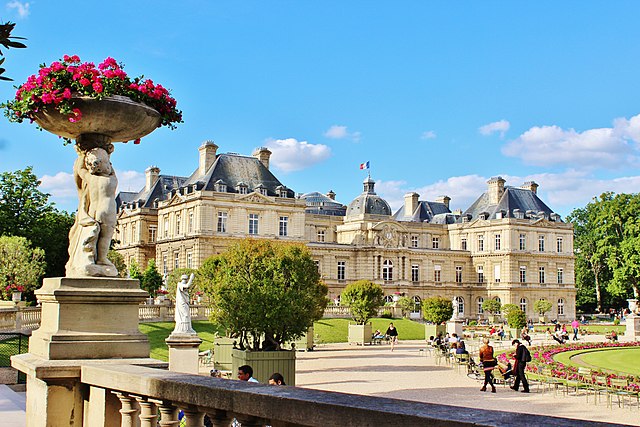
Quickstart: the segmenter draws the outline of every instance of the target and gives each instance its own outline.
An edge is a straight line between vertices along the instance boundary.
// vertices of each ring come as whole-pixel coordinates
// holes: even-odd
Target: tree
[[[485,311],[493,315],[500,313],[501,308],[502,306],[500,301],[496,299],[488,299],[484,300],[481,307],[482,307],[483,311]]]
[[[37,288],[40,279],[43,275],[45,270],[44,253],[40,248],[32,248],[29,241],[25,237],[9,236],[0,236],[0,290],[4,299],[9,299],[11,295],[11,290],[5,289],[9,286],[14,285],[24,286],[25,292],[31,292]]]
[[[507,315],[507,322],[510,328],[521,329],[527,325],[527,318],[525,312],[520,309],[516,307],[516,308],[509,311]]]
[[[549,301],[542,299],[540,299],[534,303],[534,310],[541,316],[543,316],[552,309],[552,305]]]
[[[113,263],[116,268],[118,272],[118,277],[123,278],[127,276],[127,267],[125,263],[123,255],[116,251],[112,249],[110,249],[107,256],[109,260]]]
[[[400,298],[399,298],[397,302],[398,307],[401,309],[403,317],[407,317],[414,309],[416,304],[414,302],[411,298],[405,296]]]
[[[376,315],[378,310],[384,303],[384,294],[380,285],[367,280],[360,280],[347,285],[341,294],[341,304],[348,306],[352,317],[356,324],[365,325],[370,318]]]
[[[453,316],[454,310],[452,301],[446,298],[437,296],[439,297],[431,297],[424,300],[422,306],[424,319],[437,325],[449,320]]]
[[[171,271],[167,277],[165,285],[169,293],[168,295],[171,299],[175,299],[176,293],[177,284],[180,282],[183,275],[190,276],[192,273],[195,274],[194,281],[189,289],[189,293],[193,294],[197,291],[203,289],[203,285],[202,280],[200,276],[196,274],[198,272],[194,269],[184,268],[178,268]]]
[[[156,291],[162,286],[163,282],[163,278],[157,269],[156,264],[154,259],[151,259],[148,263],[146,269],[142,275],[141,284],[141,288],[146,291],[152,296],[155,296]]]
[[[129,269],[128,274],[131,279],[134,279],[141,280],[142,276],[142,273],[138,264],[135,260],[131,260],[129,267]]]
[[[508,318],[510,312],[514,310],[518,310],[520,309],[517,305],[513,304],[504,304],[503,306],[502,304],[501,310],[504,316]]]
[[[201,285],[212,303],[213,313],[212,318],[226,329],[233,337],[237,337],[240,349],[261,350],[279,350],[282,344],[294,340],[303,335],[314,322],[322,317],[327,303],[327,287],[320,280],[320,276],[308,248],[301,244],[290,244],[265,240],[246,239],[233,244],[223,253],[204,262],[214,280],[206,280]]]
[[[8,22],[6,23],[0,23],[0,43],[5,49],[14,48],[26,48],[26,45],[15,40],[25,40],[21,37],[11,36],[11,33],[15,27],[15,23]],[[4,68],[0,68],[0,80],[9,81],[13,80],[3,75],[6,70]],[[0,67],[5,60],[5,57],[0,57]],[[3,55],[3,53],[0,49],[0,55]]]

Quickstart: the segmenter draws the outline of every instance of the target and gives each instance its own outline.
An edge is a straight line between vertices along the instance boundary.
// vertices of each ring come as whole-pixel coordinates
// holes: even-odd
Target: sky
[[[488,178],[500,175],[513,187],[533,179],[539,184],[538,195],[563,217],[604,191],[637,192],[640,185],[640,25],[640,1],[443,2],[413,1],[385,2],[359,1],[112,1],[105,3],[80,1],[12,0],[0,5],[0,21],[17,23],[13,35],[26,37],[28,48],[4,51],[6,74],[20,84],[41,65],[74,54],[97,64],[109,56],[123,63],[129,76],[143,75],[172,90],[185,121],[175,130],[157,129],[138,145],[118,143],[112,157],[122,191],[137,191],[144,186],[144,169],[157,165],[163,174],[188,176],[198,167],[198,148],[205,140],[214,140],[220,151],[250,155],[256,147],[265,146],[272,150],[271,169],[283,184],[299,193],[335,191],[337,200],[347,204],[360,193],[368,172],[376,182],[376,190],[396,211],[407,192],[419,192],[421,201],[449,195],[452,209],[465,209],[486,190]],[[75,211],[77,203],[71,172],[75,154],[73,147],[28,123],[16,124],[0,117],[0,173],[32,166],[45,191],[61,210]],[[11,83],[0,82],[0,100],[10,100],[16,92]],[[359,170],[359,164],[370,161],[370,170]]]

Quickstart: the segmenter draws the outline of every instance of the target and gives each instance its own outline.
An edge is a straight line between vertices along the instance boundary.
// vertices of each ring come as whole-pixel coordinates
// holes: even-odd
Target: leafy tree
[[[15,27],[15,23],[8,22],[6,23],[0,23],[0,43],[5,49],[14,48],[26,48],[26,45],[15,40],[25,40],[21,37],[11,36],[11,33]],[[9,81],[13,80],[3,75],[6,70],[4,68],[0,68],[0,80]],[[4,57],[0,57],[0,66],[4,63],[5,59]],[[0,49],[0,55],[3,55],[3,53]]]
[[[45,253],[46,268],[45,277],[61,277],[65,276],[65,266],[68,260],[69,232],[75,220],[74,216],[64,211],[59,211],[53,207],[52,211],[45,213],[34,230],[29,233],[33,245],[43,249]]]
[[[453,316],[454,310],[453,305],[451,300],[440,296],[431,297],[424,300],[422,306],[424,319],[437,325],[449,320]]]
[[[516,307],[515,309],[511,309],[508,313],[506,317],[507,317],[507,322],[510,328],[521,329],[527,325],[527,318],[525,313],[520,309]]]
[[[156,266],[155,260],[152,258],[148,263],[146,268],[142,276],[141,283],[141,288],[146,291],[152,296],[155,296],[156,291],[162,286],[163,282],[163,277],[159,272]]]
[[[534,303],[534,309],[539,315],[543,316],[550,311],[551,311],[552,307],[552,303],[546,300],[542,299],[540,299]]]
[[[377,314],[377,310],[384,304],[384,294],[380,285],[367,280],[360,280],[347,285],[341,294],[341,304],[348,306],[352,317],[355,322],[362,325],[366,324],[369,319]]]
[[[238,338],[240,349],[261,350],[278,350],[282,344],[302,336],[313,323],[321,318],[327,303],[327,287],[320,280],[320,276],[308,248],[301,244],[289,244],[264,240],[246,239],[231,245],[225,252],[206,261],[207,272],[213,280],[204,280],[201,286],[213,304],[213,319],[229,331],[232,336]]]
[[[492,299],[487,299],[483,301],[482,306],[483,311],[490,313],[492,315],[494,315],[501,312],[500,311],[502,306],[500,301],[496,299],[490,298]]]
[[[131,260],[129,268],[128,274],[131,279],[135,279],[140,280],[142,279],[142,273],[138,264],[136,260]]]
[[[38,248],[32,248],[29,241],[25,237],[9,236],[0,236],[0,289],[3,299],[9,299],[11,295],[11,290],[5,289],[12,284],[23,286],[26,292],[31,292],[37,288],[40,279],[45,272],[44,252]]]
[[[501,311],[504,315],[504,316],[508,318],[509,313],[514,310],[518,310],[520,309],[517,305],[513,304],[505,304],[501,306]]]
[[[410,298],[405,296],[400,298],[399,298],[397,302],[397,306],[401,309],[403,318],[408,316],[410,312],[414,310],[415,304],[413,300]]]
[[[196,274],[198,272],[194,269],[184,268],[178,268],[171,271],[167,277],[166,282],[166,288],[169,292],[168,297],[175,300],[177,285],[181,280],[182,275],[186,275],[189,276],[193,273],[195,275],[194,280],[189,290],[189,294],[193,294],[197,291],[203,289],[203,285],[201,277]]]
[[[106,257],[113,263],[116,268],[118,272],[118,277],[123,278],[127,276],[127,267],[125,263],[123,255],[116,251],[112,249],[110,249]]]

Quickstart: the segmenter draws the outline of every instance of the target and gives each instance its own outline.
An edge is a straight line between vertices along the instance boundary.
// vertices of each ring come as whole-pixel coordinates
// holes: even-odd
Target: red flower
[[[72,111],[72,115],[69,117],[68,121],[74,123],[81,120],[82,116],[80,109],[76,108],[75,107]]]

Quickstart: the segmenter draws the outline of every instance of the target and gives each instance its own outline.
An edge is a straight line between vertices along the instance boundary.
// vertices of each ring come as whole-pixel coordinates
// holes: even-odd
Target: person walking
[[[515,365],[514,369],[516,373],[516,375],[512,388],[513,390],[517,391],[521,382],[523,389],[522,392],[525,393],[529,393],[530,392],[528,383],[525,372],[527,362],[531,361],[531,356],[529,351],[526,346],[522,344],[519,340],[516,339],[512,341],[512,345],[516,345],[515,361]]]
[[[385,335],[389,337],[391,347],[391,351],[393,351],[395,346],[396,343],[397,345],[398,337],[398,332],[396,328],[394,327],[393,323],[390,323]]]
[[[580,324],[578,320],[576,319],[574,319],[571,324],[571,325],[573,329],[573,340],[576,341],[578,340],[578,333]]]
[[[482,364],[485,377],[483,385],[480,391],[487,391],[487,385],[491,385],[491,392],[496,394],[496,389],[493,380],[493,369],[497,366],[497,362],[494,356],[494,351],[493,347],[489,343],[489,338],[485,337],[483,340],[483,346],[480,347],[479,352],[479,357]]]

